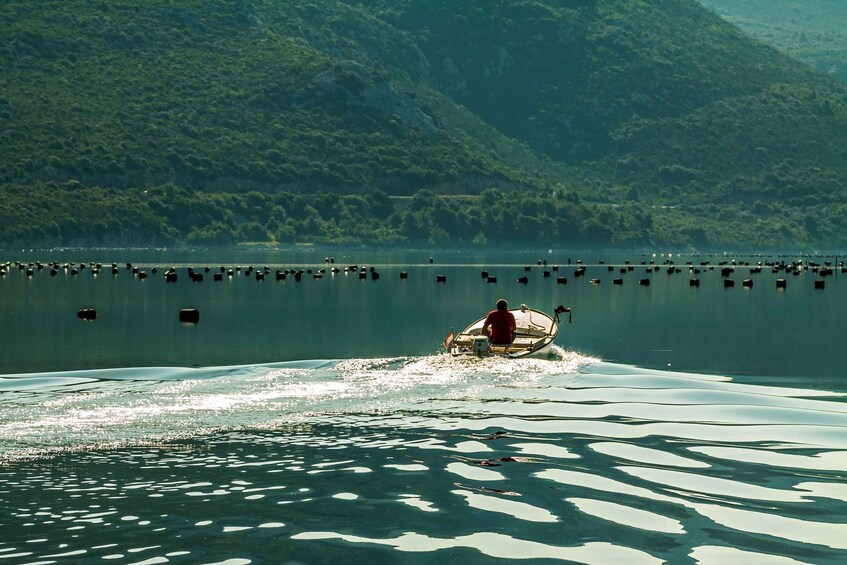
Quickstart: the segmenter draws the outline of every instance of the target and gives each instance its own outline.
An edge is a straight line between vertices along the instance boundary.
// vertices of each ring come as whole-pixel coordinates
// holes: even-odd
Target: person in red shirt
[[[508,311],[508,304],[506,300],[502,298],[496,302],[497,309],[489,312],[481,330],[481,334],[489,336],[492,345],[509,346],[514,342],[516,327],[516,323],[514,315]]]

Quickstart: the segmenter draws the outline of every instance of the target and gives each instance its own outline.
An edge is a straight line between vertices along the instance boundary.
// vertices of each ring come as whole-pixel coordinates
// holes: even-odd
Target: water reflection
[[[818,388],[837,387],[843,391],[840,326],[847,313],[842,271],[827,278],[826,291],[815,290],[813,283],[820,276],[812,269],[799,271],[782,293],[775,290],[774,279],[786,273],[748,272],[760,261],[794,261],[797,257],[739,257],[731,277],[756,276],[754,288],[724,289],[719,264],[733,258],[604,254],[585,258],[586,276],[572,277],[578,257],[568,252],[536,253],[441,253],[433,265],[428,262],[430,251],[401,253],[358,250],[339,252],[333,265],[377,265],[383,277],[376,281],[341,272],[317,279],[257,281],[240,273],[220,281],[165,283],[161,273],[141,282],[120,264],[119,275],[50,275],[41,270],[31,279],[14,270],[0,280],[0,363],[6,372],[60,371],[96,367],[226,365],[304,359],[341,359],[432,354],[448,331],[478,318],[501,296],[548,311],[559,303],[575,307],[575,324],[562,329],[558,343],[568,349],[608,360],[674,370],[743,374],[773,381],[813,380]],[[150,270],[154,266],[210,268],[236,264],[317,270],[329,267],[324,252],[295,250],[248,254],[221,252],[150,252],[126,250],[126,260]],[[183,308],[198,308],[202,320],[195,326],[180,325],[177,314]],[[82,323],[75,314],[83,306],[95,308],[99,314],[94,323]],[[624,285],[591,285],[588,279],[613,276],[623,278]],[[556,266],[570,279],[566,285],[542,274]],[[680,273],[668,274],[648,262],[674,262]],[[479,275],[483,268],[499,275],[498,284],[488,284]],[[688,285],[696,267],[703,285],[695,289]],[[435,284],[436,274],[447,274],[447,284]],[[649,288],[636,283],[643,276],[651,279]],[[528,285],[516,282],[527,273]]]

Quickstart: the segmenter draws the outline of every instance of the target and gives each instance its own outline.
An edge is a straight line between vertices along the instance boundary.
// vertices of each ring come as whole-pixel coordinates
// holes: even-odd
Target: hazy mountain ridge
[[[847,4],[841,0],[816,0],[812,2],[797,2],[793,0],[699,0],[702,4],[713,10],[726,19],[757,38],[812,66],[820,72],[847,82]]]
[[[407,196],[427,188],[443,194],[477,194],[490,187],[531,192],[519,220],[497,218],[499,228],[543,230],[516,236],[533,241],[543,232],[553,241],[624,245],[667,241],[678,245],[728,242],[723,226],[757,222],[760,239],[838,242],[847,180],[847,88],[753,40],[692,0],[464,0],[299,0],[147,1],[46,0],[38,2],[7,1],[0,6],[0,75],[7,87],[0,91],[0,183],[7,183],[18,209],[28,206],[21,188],[52,183],[59,198],[75,202],[85,194],[106,208],[118,201],[111,192],[97,192],[97,186],[136,190],[172,183],[183,189],[237,193],[259,190],[275,194],[310,193],[299,203],[315,210],[227,214],[230,198],[182,197],[194,221],[185,223],[172,214],[160,226],[141,192],[128,195],[123,204],[137,210],[160,240],[220,243],[266,238],[281,241],[466,242],[491,239],[494,230],[464,216],[480,214],[478,204],[450,203],[446,209],[427,196],[413,210],[378,216],[356,199],[322,206],[319,192],[356,193],[381,201],[374,191]],[[49,229],[18,222],[13,242],[47,233],[50,239],[104,237],[108,228],[85,229],[52,212]],[[564,225],[534,200],[577,190],[583,199],[560,199],[553,210],[578,212]],[[804,206],[803,215],[774,221],[782,206]],[[676,204],[676,212],[651,222],[652,206]],[[711,205],[738,207],[718,221]],[[24,217],[36,224],[45,216],[32,207]],[[626,205],[611,211],[584,201]],[[159,202],[174,191],[172,186],[156,193]],[[121,217],[110,209],[108,226]]]

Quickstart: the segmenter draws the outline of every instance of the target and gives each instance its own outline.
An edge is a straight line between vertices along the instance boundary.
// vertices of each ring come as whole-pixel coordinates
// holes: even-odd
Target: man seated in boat
[[[496,303],[496,309],[489,312],[481,329],[482,335],[488,336],[492,346],[497,346],[504,347],[507,354],[515,338],[516,326],[516,321],[514,315],[508,311],[508,303],[505,299],[501,298]]]

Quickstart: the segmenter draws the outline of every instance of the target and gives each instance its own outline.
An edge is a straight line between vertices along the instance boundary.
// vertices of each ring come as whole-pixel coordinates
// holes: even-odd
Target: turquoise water
[[[528,560],[592,563],[841,563],[847,558],[847,409],[838,335],[845,304],[840,274],[828,277],[825,291],[814,291],[812,270],[788,278],[788,289],[776,291],[773,273],[738,276],[738,287],[724,289],[719,271],[703,271],[700,289],[690,288],[688,272],[644,274],[637,255],[633,272],[622,275],[592,261],[584,279],[575,279],[565,256],[555,258],[569,283],[560,286],[527,256],[511,261],[444,259],[429,264],[427,256],[380,257],[378,281],[347,277],[260,282],[244,276],[192,284],[182,278],[183,266],[213,259],[148,255],[130,259],[146,266],[178,264],[180,282],[168,286],[158,276],[139,282],[122,265],[118,277],[12,272],[0,280],[2,329],[0,405],[0,561],[7,563],[75,563],[482,562]],[[447,330],[475,320],[499,295],[546,310],[559,303],[575,307],[574,325],[564,325],[551,359],[451,359],[437,350]],[[180,325],[176,312],[189,305],[202,311],[199,325]],[[93,324],[76,319],[76,308],[94,305],[100,314]],[[318,270],[324,261],[307,255],[289,261]],[[481,268],[498,275],[498,284],[482,283]],[[262,257],[274,270],[289,262]],[[757,277],[751,290],[739,285],[748,276]],[[528,285],[515,282],[531,266]]]

